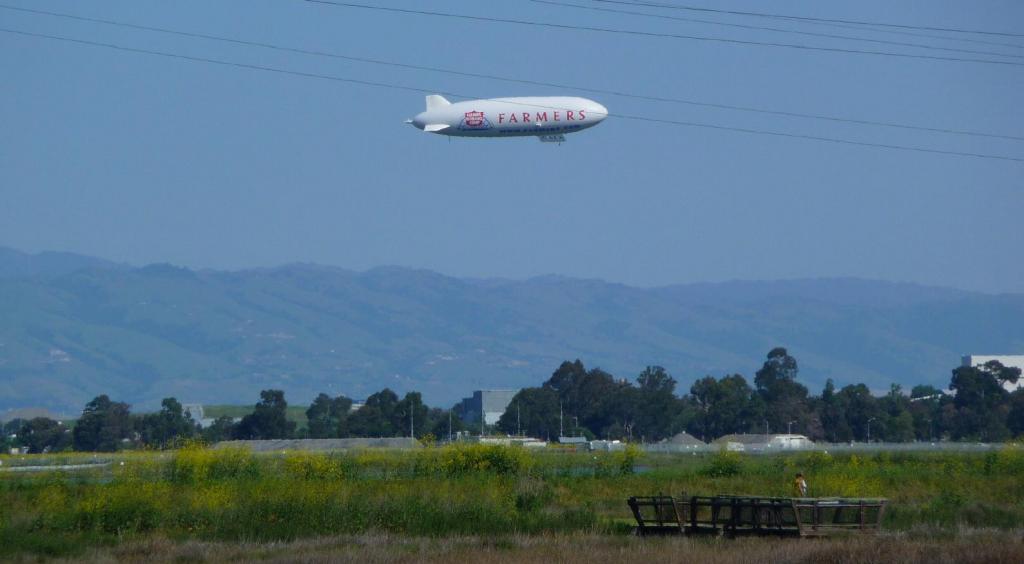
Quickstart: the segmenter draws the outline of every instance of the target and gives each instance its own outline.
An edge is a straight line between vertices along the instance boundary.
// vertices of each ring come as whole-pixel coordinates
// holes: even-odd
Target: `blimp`
[[[425,132],[456,137],[496,138],[501,137],[536,137],[543,142],[564,142],[567,134],[578,132],[596,126],[608,117],[608,110],[601,104],[585,98],[564,96],[542,97],[516,97],[461,101],[453,103],[440,95],[426,95],[426,110],[406,122]]]

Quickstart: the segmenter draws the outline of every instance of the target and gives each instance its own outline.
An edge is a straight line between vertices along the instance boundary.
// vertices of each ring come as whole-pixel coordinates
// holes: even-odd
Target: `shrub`
[[[292,477],[303,480],[339,480],[345,477],[345,468],[340,459],[323,454],[303,452],[294,452],[286,455],[284,459],[284,467],[287,474]]]
[[[424,450],[418,455],[416,470],[419,475],[438,474],[450,477],[479,473],[506,476],[515,476],[526,472],[531,467],[531,458],[522,448],[497,445],[475,445],[455,445],[436,450]]]
[[[165,485],[151,484],[118,484],[95,488],[77,505],[75,513],[75,523],[78,529],[85,531],[95,531],[119,535],[149,531],[160,525],[162,515],[166,514],[171,497],[169,488]]]
[[[200,484],[210,481],[227,479],[254,478],[259,475],[259,467],[255,458],[249,450],[240,448],[230,448],[215,450],[196,445],[192,445],[177,452],[170,466],[169,480],[176,483]]]
[[[743,459],[739,453],[723,449],[711,456],[709,464],[700,470],[701,474],[707,477],[717,478],[737,476],[742,473]]]
[[[798,459],[799,463],[803,465],[804,468],[815,471],[830,467],[834,464],[834,458],[826,452],[817,451],[813,451]]]
[[[635,463],[642,455],[642,451],[634,445],[630,444],[622,451],[615,454],[615,457],[620,475],[632,475],[635,471],[634,467]]]

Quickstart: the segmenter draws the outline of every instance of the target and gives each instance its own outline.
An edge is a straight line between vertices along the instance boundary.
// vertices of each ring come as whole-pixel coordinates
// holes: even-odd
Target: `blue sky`
[[[894,151],[612,119],[557,146],[526,139],[448,141],[402,124],[424,107],[421,94],[140,55],[0,33],[0,244],[29,251],[68,250],[132,263],[167,262],[193,267],[238,268],[310,261],[361,270],[384,264],[426,268],[457,276],[520,278],[549,273],[649,286],[699,281],[849,276],[924,283],[992,292],[1024,292],[1024,163]],[[503,25],[330,7],[295,0],[129,1],[4,0],[8,4],[304,48],[511,77],[771,109],[1024,136],[1024,67],[815,52]],[[1024,142],[887,129],[662,103],[368,65],[0,10],[0,27],[477,96],[586,95],[618,113],[872,142],[1024,157]],[[716,7],[1024,33],[1024,4],[1014,1],[701,2]],[[935,52],[591,12],[519,0],[503,2],[366,0],[373,4],[560,23],[818,45],[939,54]],[[1024,48],[973,44],[723,15],[665,12],[673,15],[1024,55]],[[968,36],[976,39],[1024,45],[1024,37]]]

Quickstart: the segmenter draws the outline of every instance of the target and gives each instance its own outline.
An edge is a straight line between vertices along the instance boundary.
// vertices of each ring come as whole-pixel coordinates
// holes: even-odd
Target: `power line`
[[[40,38],[106,48],[135,53],[153,55],[195,62],[200,62],[291,75],[350,83],[368,86],[395,89],[423,93],[435,92],[434,90],[370,81],[306,72],[280,68],[201,57],[125,46],[116,44],[97,42],[88,40],[16,30],[5,28],[0,28],[0,32],[30,37]],[[446,92],[439,92],[446,95],[461,97],[457,94]]]
[[[1024,45],[966,37],[920,33],[903,29],[885,28],[885,29],[862,24],[845,24],[817,19],[795,19],[791,17],[767,15],[763,17],[771,19],[781,19],[793,23],[814,25],[878,33],[935,39],[959,42],[1024,49]],[[590,0],[596,2],[628,6],[684,10],[682,7],[659,3],[619,0]]]
[[[870,142],[862,142],[844,139],[773,131],[701,123],[623,114],[615,114],[610,117],[617,117],[623,119],[683,126],[703,128],[770,136],[818,141],[840,144],[907,151],[987,158],[1024,162],[1024,158],[1006,157],[954,151],[949,151],[909,146],[886,144]]]
[[[625,4],[658,8],[717,13],[768,18],[786,19],[803,21],[851,24],[866,26],[873,26],[923,30],[1013,37],[1024,37],[1024,34],[958,28],[925,26],[856,20],[821,18],[757,12],[717,9],[667,3],[618,0],[591,0],[595,2],[618,4]]]
[[[714,25],[746,29],[768,31],[842,40],[866,42],[880,44],[980,55],[989,55],[1024,59],[1024,55],[987,51],[953,48],[917,43],[884,40],[844,35],[804,31],[773,27],[751,25],[681,17],[611,8],[606,8],[549,0],[527,0],[534,3],[601,12],[630,15],[657,19]]]
[[[16,35],[112,49],[121,51],[210,64],[270,72],[279,74],[321,79],[365,86],[423,93],[435,93],[457,98],[474,99],[474,96],[453,92],[372,81],[258,65],[131,47],[115,44],[4,28],[0,28],[0,32]],[[1024,162],[1024,158],[987,154],[944,150],[910,146],[856,141],[844,139],[719,125],[626,114],[611,114],[607,117],[677,126],[704,128],[768,136],[809,140],[839,144],[904,151],[1018,162]],[[524,106],[548,109],[563,109],[558,107],[526,103],[520,103]]]
[[[822,22],[805,22],[790,20],[786,20],[794,23],[863,31],[874,33],[881,33],[893,35],[901,35],[915,37],[919,37],[966,43],[1006,47],[1018,49],[1024,49],[1024,45],[1013,43],[1009,43],[964,37],[957,37],[945,35],[939,35],[931,33],[924,33],[895,29],[887,29],[849,24],[845,24]]]
[[[625,98],[747,112],[810,119],[938,133],[1024,141],[1023,137],[957,129],[919,126],[880,121],[856,119],[833,116],[774,110],[670,97],[652,96],[613,90],[579,86],[534,80],[514,78],[435,67],[411,64],[323,51],[290,47],[273,44],[136,24],[64,13],[16,7],[0,4],[0,9],[5,9],[141,30],[263,48],[306,55],[337,59],[355,62],[475,78],[610,95]]]
[[[356,3],[327,0],[303,0],[306,2],[348,8],[353,8],[376,11],[477,21],[557,29],[683,40],[690,40],[734,44],[750,46],[772,47],[838,53],[883,56],[953,62],[975,63],[1017,66],[1024,66],[1024,63],[986,59],[966,58],[855,49],[772,42],[765,42],[708,36],[700,36],[589,26],[582,26],[525,20],[470,15],[456,13],[377,6]]]

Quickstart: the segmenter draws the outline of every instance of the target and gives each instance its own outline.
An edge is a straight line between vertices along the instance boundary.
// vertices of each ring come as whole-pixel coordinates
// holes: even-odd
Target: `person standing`
[[[802,473],[797,473],[794,480],[793,485],[793,490],[796,497],[807,497],[807,483]]]

